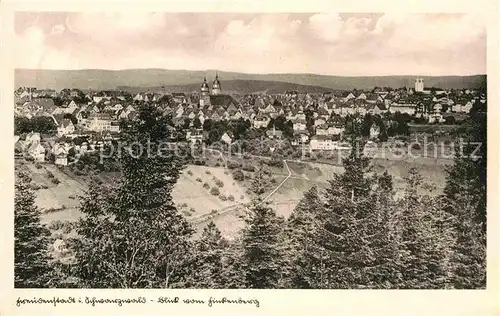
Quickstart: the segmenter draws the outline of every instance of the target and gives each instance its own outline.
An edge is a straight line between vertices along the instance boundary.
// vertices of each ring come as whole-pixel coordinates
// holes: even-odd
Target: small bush
[[[215,165],[215,167],[220,167],[221,166],[219,162],[216,162]]]
[[[190,177],[191,176],[193,175],[193,172],[190,170],[188,170],[187,173]]]
[[[70,234],[72,231],[74,227],[73,223],[69,222],[65,222],[63,227],[62,230],[63,228],[63,233],[68,234]]]
[[[217,186],[221,188],[225,186],[224,185],[223,181],[219,180],[220,179],[215,179],[214,181],[216,185]]]
[[[244,179],[244,173],[239,169],[237,169],[232,172],[233,178],[234,180],[239,181],[243,181]]]
[[[233,195],[229,195],[228,198],[229,201],[234,201],[235,199]]]
[[[211,175],[211,173],[208,169],[206,172],[205,170],[205,174],[210,175]]]
[[[203,188],[208,189],[210,188],[210,185],[209,184],[205,182],[203,185]]]
[[[185,210],[182,211],[183,215],[187,216],[191,216],[192,215],[189,211]]]
[[[210,191],[211,194],[215,196],[219,195],[220,193],[219,189],[217,187],[213,187]]]
[[[65,226],[67,222],[65,222],[60,220],[56,220],[52,222],[47,227],[51,230],[56,230],[63,229]]]
[[[29,185],[28,183],[28,187],[33,190],[35,190],[35,191],[40,189],[41,187],[38,185],[34,183],[30,183]]]
[[[36,162],[35,165],[36,169],[41,169],[42,167],[42,165],[38,162]]]
[[[276,178],[271,178],[270,181],[273,185],[274,184],[277,182]]]
[[[56,184],[56,185],[60,183],[60,180],[56,178],[54,178],[50,181],[55,184]]]
[[[218,213],[218,211],[214,209],[215,210],[211,210],[210,214],[213,215],[217,215]]]
[[[225,201],[227,201],[227,197],[224,195],[219,195],[220,200]]]
[[[192,206],[189,210],[190,213],[195,213],[196,212],[194,208]]]
[[[198,177],[196,180],[196,181],[201,183],[202,181],[202,179]]]
[[[48,186],[46,185],[41,185],[40,188],[43,189],[48,189]]]
[[[76,197],[75,195],[71,195],[69,196],[68,197],[68,198],[73,200],[77,198]]]
[[[178,206],[181,208],[186,208],[187,207],[187,203],[183,203]]]
[[[55,177],[52,172],[48,171],[47,172],[47,177],[50,178],[55,178]]]
[[[240,195],[240,200],[243,200],[244,199],[244,195]]]

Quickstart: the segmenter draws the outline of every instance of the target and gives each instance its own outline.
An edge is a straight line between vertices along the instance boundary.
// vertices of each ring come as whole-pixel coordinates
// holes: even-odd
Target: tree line
[[[30,180],[21,174],[16,182],[15,215],[15,287],[138,288],[276,288],[351,289],[469,289],[486,288],[486,149],[484,145],[480,160],[464,157],[458,158],[450,168],[444,193],[436,197],[422,193],[423,179],[415,169],[410,169],[405,179],[406,185],[402,196],[397,198],[392,177],[387,172],[375,173],[369,158],[353,150],[343,161],[344,172],[333,176],[326,190],[322,191],[314,187],[307,191],[288,219],[281,217],[262,197],[269,187],[269,172],[262,166],[257,168],[251,187],[254,197],[244,214],[245,227],[234,240],[225,239],[213,221],[207,225],[199,239],[193,239],[194,229],[175,207],[171,193],[184,164],[174,155],[149,157],[123,151],[121,158],[121,178],[111,185],[95,182],[82,198],[80,210],[84,215],[76,224],[77,237],[72,238],[68,245],[75,259],[67,264],[54,263],[48,252],[50,233],[40,222],[40,210],[35,206],[33,195],[26,184]],[[169,136],[164,119],[153,107],[145,106],[140,111],[139,119],[128,126],[121,137],[128,142],[155,143]],[[486,144],[485,113],[476,113],[467,129],[468,137]],[[366,139],[359,134],[349,138],[353,148],[362,148]],[[355,130],[362,130],[361,122],[356,122]]]

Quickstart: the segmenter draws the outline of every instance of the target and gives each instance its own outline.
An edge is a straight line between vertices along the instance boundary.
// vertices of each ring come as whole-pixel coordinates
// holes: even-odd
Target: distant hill
[[[268,94],[283,93],[287,91],[296,91],[300,93],[308,92],[309,93],[318,93],[333,92],[333,89],[317,86],[303,85],[292,83],[271,81],[253,80],[226,80],[221,83],[223,93],[229,94],[236,93],[244,94],[257,93],[266,93]],[[192,83],[194,84],[180,85],[165,85],[157,87],[146,87],[147,90],[154,92],[199,92],[201,84],[199,83]],[[117,89],[127,91],[133,93],[144,91],[145,87],[138,87],[118,86]]]
[[[215,70],[197,71],[154,69],[102,70],[97,69],[77,70],[49,70],[15,69],[15,86],[33,86],[39,88],[49,88],[60,90],[64,88],[95,89],[101,90],[112,89],[119,87],[160,87],[164,86],[169,89],[187,89],[191,91],[198,90],[204,76],[211,82],[215,76]],[[397,88],[409,85],[413,86],[415,76],[382,76],[360,77],[349,77],[307,74],[250,74],[218,71],[219,77],[224,90],[229,91],[234,89],[241,93],[248,91],[263,91],[274,88],[260,86],[260,82],[272,83],[279,90],[283,89],[277,83],[296,84],[298,88],[315,87],[309,89],[319,89],[320,87],[334,90],[371,89],[375,86]],[[480,88],[486,86],[486,75],[476,75],[472,76],[422,76],[426,87],[437,87],[445,89]],[[252,84],[258,85],[255,87],[248,87]],[[294,88],[285,88],[289,90]]]

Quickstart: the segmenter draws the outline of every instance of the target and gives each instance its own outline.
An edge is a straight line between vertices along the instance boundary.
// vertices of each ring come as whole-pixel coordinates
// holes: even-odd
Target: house
[[[331,137],[322,135],[316,135],[312,137],[311,136],[310,144],[309,144],[311,153],[313,151],[331,151],[336,150],[338,146],[338,142],[331,139]]]
[[[68,146],[65,144],[57,143],[59,144],[56,144],[53,150],[55,161],[54,163],[57,165],[67,166],[68,164]]]
[[[376,124],[372,124],[372,125],[370,129],[370,138],[372,139],[377,139],[380,133],[380,127]]]
[[[412,104],[404,103],[392,103],[389,108],[389,112],[391,113],[395,113],[399,112],[403,114],[405,113],[410,115],[414,115],[416,112],[416,105]]]
[[[264,115],[260,114],[254,118],[253,124],[254,128],[267,127],[270,121],[270,118]]]
[[[273,125],[273,129],[268,130],[266,131],[266,135],[271,139],[281,139],[283,136],[283,132],[280,130],[276,130],[276,129]]]
[[[58,124],[57,132],[59,137],[66,135],[71,134],[75,131],[75,127],[71,121],[70,119],[63,119],[59,125]]]
[[[108,113],[94,113],[90,115],[86,121],[86,126],[89,130],[97,132],[109,131],[114,132],[119,132],[119,123]]]
[[[233,139],[232,133],[230,132],[226,132],[222,135],[221,140],[221,141],[225,142],[227,144],[231,144]]]
[[[293,123],[293,130],[297,132],[299,132],[306,131],[307,129],[306,121],[304,120],[300,120],[300,119],[294,122]]]
[[[45,160],[45,155],[46,151],[44,147],[40,144],[41,143],[37,141],[32,143],[31,143],[28,148],[28,153],[35,161],[40,162],[44,162]]]
[[[203,131],[203,129],[193,129],[186,131],[186,140],[191,142],[193,144],[198,143],[202,143],[204,138]]]

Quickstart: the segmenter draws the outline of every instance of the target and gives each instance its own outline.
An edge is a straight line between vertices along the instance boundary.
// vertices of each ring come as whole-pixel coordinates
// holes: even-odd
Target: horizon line
[[[157,68],[133,68],[117,69],[95,68],[66,69],[35,68],[16,68],[13,70],[46,71],[106,71],[113,72],[126,71],[149,70],[175,71],[196,72],[217,72],[250,75],[260,75],[264,76],[269,75],[306,75],[330,77],[342,77],[346,78],[365,77],[462,77],[483,76],[487,76],[487,73],[459,74],[423,75],[425,74],[395,74],[373,75],[341,75],[331,74],[291,72],[260,73],[253,73],[213,69],[197,70],[179,69]]]

